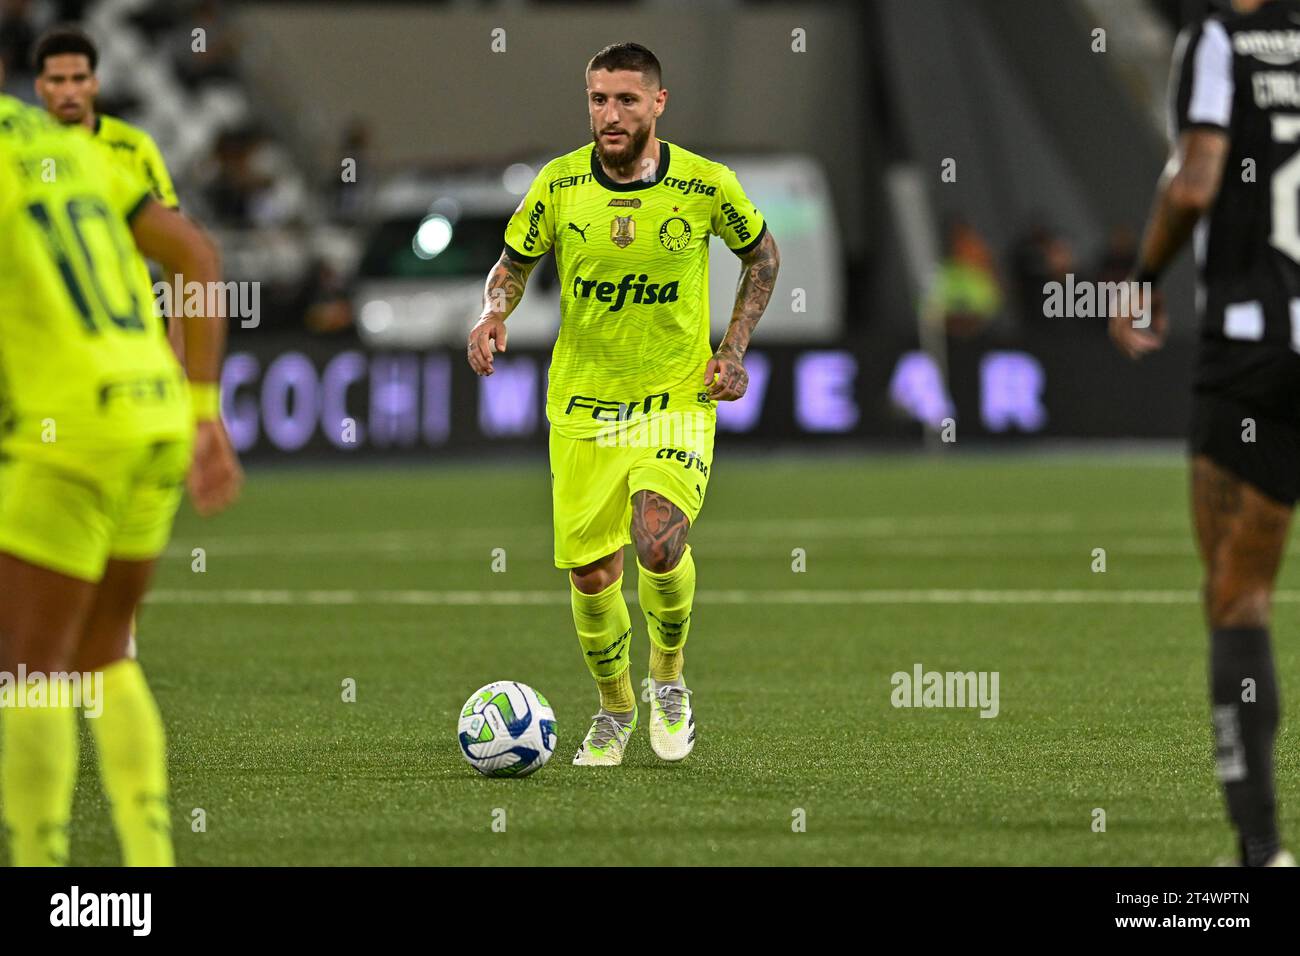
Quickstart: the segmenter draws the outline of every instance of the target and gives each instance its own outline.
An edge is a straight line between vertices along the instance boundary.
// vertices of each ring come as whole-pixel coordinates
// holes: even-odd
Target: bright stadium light
[[[441,253],[450,243],[453,231],[450,220],[440,214],[433,214],[422,220],[413,239],[412,247],[416,256],[425,260],[431,260]]]
[[[513,195],[524,195],[531,184],[535,173],[531,167],[523,163],[514,163],[504,171],[502,180],[504,188]]]
[[[389,302],[383,299],[375,299],[365,303],[362,307],[360,313],[360,323],[369,332],[373,334],[385,331],[393,323],[393,307]]]

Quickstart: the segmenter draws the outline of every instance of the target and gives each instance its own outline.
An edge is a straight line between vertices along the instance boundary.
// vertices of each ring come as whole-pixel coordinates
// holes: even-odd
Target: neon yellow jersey
[[[62,127],[43,112],[0,95],[0,406],[4,415],[3,449],[53,453],[187,435],[192,426],[184,375],[168,345],[147,282],[139,278],[139,259],[127,221],[150,198],[140,185],[108,167],[85,129]]]
[[[155,199],[171,208],[179,208],[179,203],[173,183],[156,143],[146,131],[111,116],[97,115],[93,138],[114,164],[141,180]]]
[[[110,164],[124,176],[138,182],[158,201],[171,208],[180,208],[172,181],[156,143],[147,132],[114,117],[97,114],[93,133],[94,141]],[[140,256],[136,272],[152,289],[153,282],[148,263]],[[162,280],[171,284],[165,276]]]
[[[660,140],[660,160],[654,180],[616,183],[605,174],[590,144],[553,160],[542,169],[505,228],[505,243],[512,258],[525,263],[555,249],[561,296],[561,324],[549,371],[547,416],[556,433],[573,438],[595,437],[615,422],[632,422],[662,411],[716,413],[716,403],[705,398],[704,372],[710,358],[708,256],[709,235],[716,235],[740,255],[756,246],[767,229],[763,217],[747,198],[732,169]]]

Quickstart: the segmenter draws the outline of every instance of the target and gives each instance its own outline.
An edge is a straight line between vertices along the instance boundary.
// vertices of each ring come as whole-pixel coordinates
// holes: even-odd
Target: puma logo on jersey
[[[578,233],[582,238],[585,243],[586,240],[585,232],[591,223],[588,223],[580,229],[572,222],[568,222],[568,228]]]

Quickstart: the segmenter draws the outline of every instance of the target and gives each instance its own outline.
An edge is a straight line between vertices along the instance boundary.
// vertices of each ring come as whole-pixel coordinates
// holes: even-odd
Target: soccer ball
[[[544,766],[552,755],[557,739],[555,716],[547,700],[527,685],[512,681],[497,681],[482,687],[469,698],[461,712],[458,727],[458,738],[462,752],[472,767],[484,775],[494,777],[520,777],[529,775]]]

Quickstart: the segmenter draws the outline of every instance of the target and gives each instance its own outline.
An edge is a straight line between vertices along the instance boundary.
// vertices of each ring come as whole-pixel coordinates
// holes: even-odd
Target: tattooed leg
[[[1274,583],[1285,548],[1292,509],[1275,501],[1204,456],[1195,456],[1192,469],[1192,498],[1199,549],[1205,568],[1205,611],[1211,627],[1267,627]]]
[[[690,752],[694,741],[694,720],[683,678],[684,647],[690,632],[696,577],[692,549],[685,543],[690,524],[685,514],[666,497],[654,491],[642,490],[633,495],[633,534],[638,554],[638,595],[650,642],[649,668],[652,687],[650,736],[653,749],[662,759],[680,760]]]
[[[1192,470],[1192,497],[1201,556],[1206,566],[1204,601],[1210,633],[1210,686],[1217,769],[1229,814],[1237,833],[1242,863],[1253,866],[1268,864],[1280,851],[1274,795],[1274,742],[1280,714],[1280,700],[1270,642],[1269,622],[1272,591],[1286,542],[1292,508],[1275,501],[1203,455],[1195,457]]]
[[[653,491],[645,490],[634,493],[633,500],[632,532],[640,564],[649,571],[664,573],[674,568],[683,556],[690,522],[684,513],[663,495]]]

